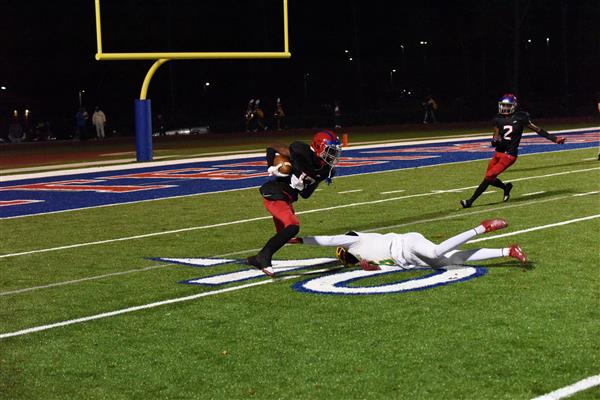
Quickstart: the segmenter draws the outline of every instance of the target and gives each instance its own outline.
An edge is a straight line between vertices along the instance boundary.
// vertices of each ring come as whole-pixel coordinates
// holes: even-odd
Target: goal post
[[[134,107],[136,142],[136,155],[137,161],[152,161],[152,125],[151,100],[146,98],[149,85],[154,74],[159,67],[166,62],[172,60],[219,59],[286,59],[292,57],[289,48],[288,17],[288,9],[287,0],[282,0],[283,6],[283,22],[284,50],[279,52],[133,52],[107,53],[103,52],[100,0],[95,0],[96,37],[97,45],[97,52],[94,58],[99,61],[149,60],[155,61],[145,76],[140,93],[140,98],[135,100]]]

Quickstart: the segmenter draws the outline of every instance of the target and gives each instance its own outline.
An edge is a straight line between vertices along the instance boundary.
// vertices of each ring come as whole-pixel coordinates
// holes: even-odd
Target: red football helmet
[[[340,140],[333,132],[326,130],[315,133],[311,145],[311,149],[327,164],[333,167],[336,165],[339,160],[342,148]]]
[[[499,114],[505,115],[509,115],[514,113],[517,107],[517,100],[516,96],[510,93],[507,93],[502,96],[498,103]]]

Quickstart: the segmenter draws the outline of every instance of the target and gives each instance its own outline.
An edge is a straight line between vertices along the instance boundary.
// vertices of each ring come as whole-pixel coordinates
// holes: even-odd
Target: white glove
[[[286,177],[290,175],[288,174],[284,174],[279,172],[279,168],[283,165],[282,164],[281,162],[280,164],[272,166],[267,169],[269,176]]]
[[[299,191],[302,191],[305,187],[304,179],[305,175],[304,173],[299,177],[298,177],[292,174],[291,179],[290,186],[295,189]]]

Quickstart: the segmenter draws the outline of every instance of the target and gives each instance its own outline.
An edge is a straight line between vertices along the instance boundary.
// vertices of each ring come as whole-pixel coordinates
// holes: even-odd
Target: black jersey
[[[313,152],[309,145],[299,141],[295,141],[289,147],[292,172],[289,177],[278,177],[268,181],[259,188],[260,192],[263,197],[270,200],[282,200],[290,202],[295,202],[298,198],[298,194],[303,198],[309,198],[318,186],[320,182],[334,175],[335,170],[327,164]],[[296,178],[301,179],[304,183],[302,190],[292,187],[292,175]],[[276,152],[271,148],[267,148],[267,155],[268,165],[272,164]]]
[[[518,149],[522,136],[524,128],[528,126],[531,123],[529,114],[524,111],[518,111],[518,112],[508,115],[497,114],[493,121],[495,127],[497,128],[501,138],[500,142],[496,145],[496,151],[506,153],[516,157],[518,154]]]

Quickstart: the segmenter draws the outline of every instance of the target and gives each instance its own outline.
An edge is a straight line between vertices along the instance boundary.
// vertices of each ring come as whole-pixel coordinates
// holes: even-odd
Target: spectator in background
[[[426,124],[432,123],[436,123],[437,121],[435,116],[435,112],[438,108],[437,103],[430,93],[425,99],[422,105],[425,111],[423,123]]]
[[[257,99],[254,104],[254,117],[256,124],[255,132],[259,129],[262,130],[266,130],[269,128],[265,125],[264,120],[264,111],[261,109],[260,104],[260,99]]]
[[[106,118],[105,113],[101,110],[99,106],[96,106],[92,118],[92,122],[96,130],[96,134],[98,139],[104,139],[105,137],[105,132],[104,130],[106,122]]]
[[[342,126],[342,118],[343,116],[341,102],[340,100],[335,100],[334,105],[334,128],[341,128]]]
[[[254,99],[250,99],[250,100],[248,104],[244,115],[245,119],[246,132],[250,132],[251,128],[252,130],[252,125],[254,121]]]
[[[277,98],[276,105],[276,109],[274,115],[274,116],[276,123],[276,128],[279,132],[280,131],[284,128],[285,124],[285,113],[280,98]]]
[[[10,123],[8,130],[8,138],[11,143],[18,143],[22,142],[25,138],[25,136],[22,125],[21,124],[16,118],[14,121]]]
[[[164,116],[162,115],[164,114],[158,113],[156,117],[156,126],[158,130],[159,136],[166,136],[166,129],[165,125],[166,125]]]
[[[87,140],[87,123],[89,116],[85,108],[86,107],[80,107],[79,111],[75,114],[76,124],[76,138],[83,141]]]

